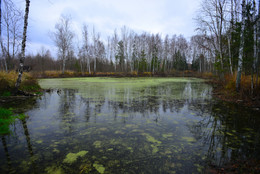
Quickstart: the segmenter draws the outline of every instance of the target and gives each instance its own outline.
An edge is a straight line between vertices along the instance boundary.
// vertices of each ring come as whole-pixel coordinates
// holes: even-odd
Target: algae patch
[[[101,148],[101,141],[95,141],[93,144],[95,147],[96,148]]]
[[[100,174],[103,174],[105,170],[105,167],[103,165],[96,163],[94,163],[93,166]]]
[[[82,157],[86,155],[88,152],[89,151],[81,151],[77,153],[71,153],[67,154],[66,158],[63,160],[63,163],[67,163],[70,164],[74,163],[77,159],[78,157]]]
[[[59,166],[58,168],[54,166],[50,167],[47,167],[45,170],[47,174],[63,174],[64,172]]]
[[[195,138],[191,137],[182,137],[182,139],[187,141],[188,142],[195,142],[196,141]]]
[[[162,142],[158,140],[157,140],[153,137],[150,135],[146,133],[142,133],[142,135],[146,137],[146,140],[151,143],[153,143],[149,146],[152,148],[152,153],[154,154],[158,152],[159,151],[158,147]]]
[[[150,135],[146,133],[144,133],[141,135],[145,136],[147,141],[152,143],[161,144],[161,141],[156,140],[155,138]]]

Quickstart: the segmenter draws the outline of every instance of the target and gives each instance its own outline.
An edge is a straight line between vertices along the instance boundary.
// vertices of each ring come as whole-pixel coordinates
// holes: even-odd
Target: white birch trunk
[[[230,71],[230,72],[233,77],[233,69],[232,64],[231,51],[231,42],[230,44],[231,40],[229,36],[228,39],[228,47],[229,57]]]
[[[242,69],[243,57],[244,41],[244,36],[245,20],[245,15],[246,9],[245,0],[243,0],[242,3],[242,21],[240,42],[239,55],[238,62],[238,66],[236,82],[236,91],[238,92],[240,90],[241,82],[241,73]]]
[[[29,13],[30,0],[26,0],[26,5],[25,12],[24,23],[23,38],[22,43],[21,56],[20,61],[19,72],[17,80],[15,85],[17,92],[20,86],[23,72],[24,61],[25,57],[26,39],[27,35],[28,17]]]
[[[256,71],[256,61],[258,56],[257,45],[257,24],[258,23],[254,24],[254,58],[252,66],[251,77],[251,93],[253,96],[254,90],[254,74]],[[253,6],[254,4],[253,10],[254,10],[253,12],[253,16],[252,16],[254,23],[256,20],[256,7],[255,0],[254,1]]]

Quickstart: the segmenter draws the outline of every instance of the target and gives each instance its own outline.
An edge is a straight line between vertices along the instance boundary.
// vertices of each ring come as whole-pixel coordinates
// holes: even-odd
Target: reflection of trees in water
[[[33,149],[32,148],[30,136],[29,131],[27,125],[27,123],[25,119],[24,119],[22,120],[21,120],[24,130],[24,135],[26,136],[26,140],[28,149],[29,152],[31,157],[33,157],[34,153],[33,155]]]
[[[31,140],[28,128],[26,119],[22,120],[21,121],[22,125],[24,132],[24,133],[26,140],[27,148],[29,153],[30,159],[30,169],[33,170],[29,172],[31,173],[35,173],[35,163],[33,157],[34,157],[33,148],[31,142]],[[12,156],[12,159],[11,158],[8,148],[9,147],[7,142],[6,141],[6,137],[9,135],[3,135],[1,138],[4,149],[7,162],[8,167],[6,172],[9,173],[16,173],[16,172],[18,169],[16,165],[14,166],[12,166],[12,163],[16,163],[16,156]],[[12,160],[13,159],[13,162]]]
[[[74,131],[72,126],[75,121],[76,117],[75,116],[76,103],[76,94],[77,90],[69,89],[65,89],[60,92],[59,112],[59,116],[61,120],[61,126],[62,128],[67,130],[70,132]]]
[[[209,148],[206,155],[211,165],[221,166],[230,162],[240,160],[244,161],[251,159],[259,159],[260,151],[260,130],[259,126],[260,122],[260,118],[256,116],[258,114],[251,111],[247,111],[234,105],[225,103],[216,103],[211,106],[207,106],[207,108],[211,108],[210,112],[198,122],[193,124],[190,128],[191,132],[197,140],[201,140],[203,142],[203,146]],[[203,113],[203,108],[197,106],[196,108],[197,112],[200,108],[200,112]]]
[[[7,108],[15,108],[15,110],[13,110],[13,112],[18,113],[23,113],[34,108],[35,108],[39,107],[37,101],[38,97],[9,97],[2,101],[0,99],[0,107]]]
[[[12,169],[11,162],[11,160],[7,145],[6,141],[6,137],[4,136],[3,136],[1,138],[4,149],[7,162],[8,166],[8,173],[11,173]]]
[[[86,122],[90,122],[89,121],[91,115],[91,112],[90,101],[85,101],[84,99],[85,105],[86,103],[86,107],[85,114]],[[82,98],[81,100],[83,100]]]
[[[24,130],[24,134],[26,137],[26,139],[28,151],[30,155],[31,167],[32,171],[29,173],[36,173],[35,170],[36,172],[35,166],[36,168],[34,159],[33,156],[34,158],[33,148],[31,142],[31,140],[29,132],[27,125],[26,119],[22,119],[24,120],[21,120]]]
[[[116,120],[118,114],[131,113],[139,113],[145,117],[152,113],[156,114],[164,112],[179,112],[185,105],[189,105],[197,102],[201,103],[208,99],[211,93],[211,87],[205,86],[201,88],[201,84],[187,82],[178,84],[178,86],[174,86],[174,83],[165,84],[134,89],[125,87],[123,90],[118,90],[118,91],[113,88],[109,88],[106,90],[99,91],[99,96],[93,99],[93,98],[82,97],[81,100],[85,103],[86,107],[86,117],[88,121],[90,116],[96,117],[96,113],[107,112],[111,112]],[[111,97],[112,96],[116,96],[115,98]],[[69,108],[66,106],[67,110]],[[63,104],[66,105],[66,103]]]

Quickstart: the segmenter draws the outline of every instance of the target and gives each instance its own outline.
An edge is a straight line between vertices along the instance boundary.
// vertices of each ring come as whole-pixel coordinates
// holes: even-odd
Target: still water
[[[16,112],[22,112],[29,116],[25,121],[18,120],[11,126],[12,134],[1,136],[0,151],[0,167],[1,173],[81,173],[157,173],[208,173],[213,168],[222,167],[237,161],[260,160],[260,150],[260,120],[257,112],[230,104],[221,102],[212,97],[212,87],[202,80],[190,78],[72,78],[70,79],[45,79],[40,81],[40,85],[47,90],[51,88],[50,92],[46,92],[40,97],[8,104]]]

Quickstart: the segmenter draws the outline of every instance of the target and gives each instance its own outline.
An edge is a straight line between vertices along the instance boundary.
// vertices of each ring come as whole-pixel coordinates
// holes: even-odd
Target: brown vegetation
[[[139,72],[135,71],[131,72],[95,72],[97,73],[91,72],[92,73],[84,72],[84,73],[72,71],[65,71],[64,74],[60,71],[53,71],[35,72],[35,71],[32,73],[33,77],[38,78],[61,78],[80,77],[194,77],[208,79],[215,77],[212,73],[200,73],[193,71],[189,70],[183,71],[177,71],[173,70],[169,72],[159,72],[155,73],[149,72]]]
[[[251,76],[247,75],[242,75],[241,80],[241,88],[239,92],[236,91],[236,75],[226,75],[224,79],[225,80],[222,80],[215,78],[210,81],[211,84],[213,84],[214,90],[213,94],[222,100],[240,104],[244,105],[249,107],[260,108],[260,95],[259,97],[260,91],[260,80],[258,80],[258,82],[254,89],[251,88]]]
[[[15,85],[18,74],[17,72],[12,71],[8,73],[4,72],[0,72],[0,96],[6,96],[15,95]],[[24,92],[25,93],[35,92],[39,92],[41,88],[40,87],[36,78],[34,77],[29,73],[24,73],[23,77],[22,78],[22,82],[20,88],[20,90]]]

